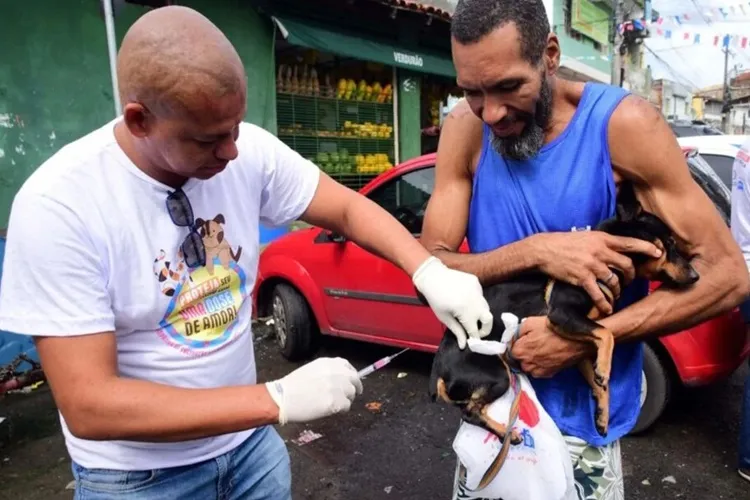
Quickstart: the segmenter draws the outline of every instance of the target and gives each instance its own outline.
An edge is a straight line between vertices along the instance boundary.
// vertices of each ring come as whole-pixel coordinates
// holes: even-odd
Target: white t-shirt
[[[110,331],[116,332],[119,373],[124,377],[147,380],[187,388],[209,388],[257,383],[251,328],[251,299],[259,256],[259,224],[284,225],[299,217],[311,201],[319,181],[319,169],[265,130],[243,122],[237,143],[240,156],[210,180],[190,179],[183,187],[196,216],[223,233],[222,244],[214,253],[213,265],[189,271],[178,251],[189,229],[174,225],[166,210],[166,197],[173,190],[143,173],[131,162],[114,140],[114,121],[61,149],[29,177],[14,199],[9,224],[0,297],[0,329],[31,335],[64,336]],[[66,444],[72,459],[84,467],[135,470],[187,465],[211,458],[233,449],[250,435],[253,430],[178,443],[149,443],[129,441],[89,441],[72,436],[60,414]],[[212,248],[218,235],[213,231],[202,239]]]
[[[731,231],[735,240],[740,247],[744,256],[748,268],[750,271],[750,138],[741,147],[737,153],[733,164],[731,198]]]

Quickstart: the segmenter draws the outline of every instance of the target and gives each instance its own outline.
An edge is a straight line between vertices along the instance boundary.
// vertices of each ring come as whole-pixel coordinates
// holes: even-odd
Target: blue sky
[[[701,87],[723,83],[724,55],[721,49],[721,36],[726,35],[737,35],[730,45],[731,53],[728,66],[736,71],[750,70],[750,1],[734,0],[653,0],[653,6],[663,18],[662,25],[651,25],[651,37],[646,40],[646,61],[651,67],[654,78],[668,78],[692,86]],[[714,36],[720,36],[719,46],[713,46]],[[742,39],[747,36],[746,48],[742,48]],[[667,30],[671,31],[671,38],[666,38]],[[695,35],[699,35],[698,43],[695,43]],[[674,16],[680,16],[679,22],[675,20]],[[685,32],[690,37],[685,39]]]

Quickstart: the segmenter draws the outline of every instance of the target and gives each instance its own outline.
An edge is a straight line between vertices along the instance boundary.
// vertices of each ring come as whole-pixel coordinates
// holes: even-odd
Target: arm
[[[278,422],[309,420],[345,409],[360,384],[352,367],[343,361],[320,359],[302,367],[273,384],[202,389],[179,388],[149,381],[124,378],[118,372],[115,320],[107,284],[107,273],[92,234],[70,206],[45,196],[26,192],[22,190],[14,201],[11,212],[0,294],[0,328],[34,336],[42,364],[54,398],[71,432],[79,438],[94,440],[180,441],[212,436]],[[286,394],[281,402],[274,397],[274,386],[282,384]]]
[[[265,184],[261,216],[275,224],[287,223],[297,217],[313,225],[333,230],[345,236],[369,252],[379,256],[399,267],[410,276],[417,291],[422,294],[438,319],[456,335],[460,346],[464,347],[467,336],[478,337],[489,335],[492,327],[493,319],[478,279],[473,275],[449,269],[437,258],[431,255],[405,227],[380,206],[356,192],[336,182],[279,140],[274,138],[273,157],[266,167],[268,180]],[[287,210],[283,206],[293,206],[303,210]]]
[[[118,377],[115,335],[111,332],[84,335],[37,338],[36,344],[44,370],[56,403],[73,435],[83,439],[102,440],[182,441],[220,435],[278,422],[279,409],[263,385],[227,387],[212,389],[186,389],[140,380]]]
[[[618,341],[641,340],[647,335],[664,335],[690,327],[729,310],[739,304],[750,292],[750,279],[738,247],[710,200],[691,177],[682,152],[671,130],[659,113],[648,103],[638,98],[630,97],[625,99],[612,116],[609,129],[609,141],[612,160],[616,173],[623,178],[633,181],[638,197],[645,209],[657,215],[671,228],[693,258],[692,263],[700,275],[699,281],[687,291],[675,291],[662,288],[627,308],[601,321],[602,325],[610,329]]]
[[[536,268],[540,263],[528,238],[488,252],[466,254],[457,252],[466,234],[472,188],[472,172],[482,149],[482,122],[473,114],[465,100],[461,100],[450,112],[442,128],[438,144],[435,183],[425,214],[421,239],[423,245],[449,267],[476,275],[483,284],[498,282],[524,271]]]
[[[381,207],[365,197],[333,180],[325,172],[320,172],[320,179],[314,196],[300,219],[310,224],[332,230],[347,237],[369,252],[389,261],[406,272],[409,276],[413,276],[419,267],[430,255],[405,227]]]
[[[450,113],[442,130],[438,148],[435,186],[426,211],[422,237],[422,244],[450,267],[474,274],[486,285],[502,281],[525,271],[538,270],[556,278],[585,288],[599,309],[608,314],[613,310],[596,281],[605,281],[611,276],[610,267],[621,269],[629,282],[635,276],[632,262],[618,252],[639,252],[658,256],[658,250],[650,243],[635,239],[613,236],[597,231],[537,234],[490,251],[478,253],[456,253],[465,236],[472,190],[472,172],[482,148],[482,125],[465,102],[461,100]],[[619,296],[620,286],[616,281],[607,282],[615,296]]]

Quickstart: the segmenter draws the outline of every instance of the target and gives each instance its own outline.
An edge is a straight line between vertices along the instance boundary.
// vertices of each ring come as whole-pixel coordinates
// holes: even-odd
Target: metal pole
[[[729,47],[728,43],[724,48],[724,52],[725,56],[724,60],[723,93],[722,125],[722,131],[728,134],[729,116],[729,110],[728,103],[729,95],[728,89],[729,85],[728,80],[728,69]]]
[[[108,48],[111,77],[115,111],[115,116],[119,116],[122,112],[120,99],[116,65],[117,51],[117,45],[115,33],[113,10],[112,4],[112,0],[102,0],[104,5],[104,14]]]
[[[621,21],[623,9],[623,0],[617,0],[615,4],[615,10],[612,21],[610,40],[612,49],[611,82],[612,85],[621,86],[622,84],[621,66],[620,45],[622,42],[622,38],[619,33],[617,27]]]

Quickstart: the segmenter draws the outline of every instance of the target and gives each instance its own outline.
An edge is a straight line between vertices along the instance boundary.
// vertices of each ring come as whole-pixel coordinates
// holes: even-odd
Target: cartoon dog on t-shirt
[[[159,281],[161,292],[169,297],[173,296],[177,288],[188,275],[187,266],[184,260],[181,249],[179,250],[175,261],[169,261],[166,257],[166,253],[162,248],[153,263],[153,271]]]
[[[198,218],[195,223],[199,233],[203,240],[206,251],[206,268],[210,276],[214,274],[214,259],[218,257],[220,265],[229,271],[230,261],[238,262],[240,258],[242,250],[241,246],[237,246],[237,252],[235,253],[230,244],[225,238],[223,224],[225,224],[225,220],[223,215],[220,213],[211,220],[205,220]]]

